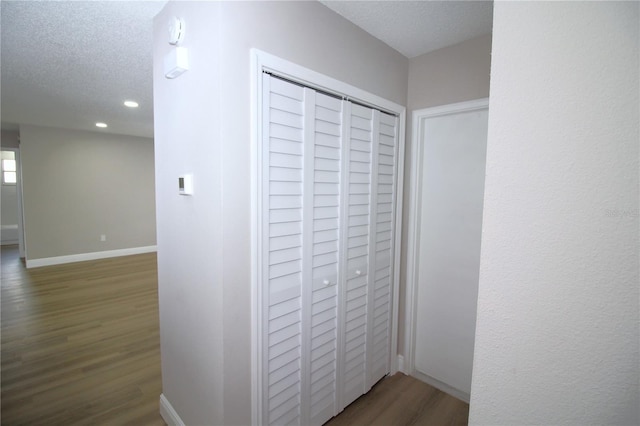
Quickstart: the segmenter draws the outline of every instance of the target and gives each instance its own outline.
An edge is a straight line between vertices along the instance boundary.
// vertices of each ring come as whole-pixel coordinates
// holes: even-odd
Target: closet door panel
[[[263,97],[270,100],[263,108],[263,116],[265,133],[263,143],[263,181],[266,187],[263,191],[263,228],[266,233],[263,250],[264,303],[263,316],[264,332],[263,339],[266,347],[263,368],[266,373],[263,390],[265,397],[263,418],[271,424],[300,423],[302,366],[301,361],[302,331],[302,286],[303,208],[302,189],[304,180],[303,167],[303,89],[265,75],[263,82]]]
[[[341,149],[342,125],[342,101],[316,92],[313,111],[314,117],[314,137],[313,186],[313,210],[310,216],[313,220],[312,251],[312,281],[307,284],[312,286],[310,307],[311,311],[310,338],[310,423],[321,425],[336,414],[336,398],[337,336],[338,316],[337,307],[339,270],[338,270],[340,247],[340,190],[342,153]]]
[[[263,78],[262,202],[260,259],[262,290],[262,422],[266,424],[323,424],[367,391],[377,381],[389,372],[391,299],[393,270],[397,156],[397,119],[382,112],[265,74]]]
[[[346,251],[344,258],[345,263],[344,268],[345,274],[343,294],[344,302],[343,327],[341,331],[344,337],[344,348],[341,358],[343,373],[340,378],[342,389],[342,408],[354,401],[366,391],[367,379],[366,369],[367,311],[367,296],[371,214],[371,194],[373,126],[373,110],[357,105],[349,103],[349,120],[346,152],[347,156],[345,176],[349,179],[345,186],[347,192],[344,198],[346,216],[343,222]]]
[[[391,303],[393,270],[394,236],[395,219],[393,213],[393,207],[395,200],[395,178],[397,158],[397,118],[384,113],[379,113],[377,154],[376,163],[376,182],[374,198],[375,202],[376,221],[373,236],[373,250],[372,257],[374,257],[370,289],[371,293],[370,320],[370,328],[368,362],[370,371],[369,386],[373,385],[390,371],[389,360],[390,356],[391,326]]]

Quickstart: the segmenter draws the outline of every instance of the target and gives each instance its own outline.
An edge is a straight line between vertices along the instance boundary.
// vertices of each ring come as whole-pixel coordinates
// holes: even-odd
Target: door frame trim
[[[409,214],[407,226],[407,245],[405,279],[406,286],[405,291],[405,315],[404,319],[405,333],[403,353],[404,357],[404,373],[415,376],[415,351],[417,311],[417,287],[419,259],[419,248],[420,240],[418,232],[420,228],[421,187],[423,147],[421,143],[425,136],[426,122],[432,118],[489,108],[489,97],[480,99],[416,110],[412,111],[412,135],[410,144],[411,172],[409,184]]]
[[[262,102],[262,73],[267,71],[299,83],[331,93],[345,95],[350,100],[398,115],[398,149],[396,194],[395,229],[391,325],[391,336],[389,360],[390,364],[390,375],[398,371],[398,357],[399,293],[401,261],[401,245],[405,141],[406,107],[351,85],[252,47],[251,52],[250,89],[251,93],[251,221],[251,363],[253,372],[251,376],[252,400],[251,407],[252,425],[261,425],[263,410],[262,402],[263,392],[261,354],[263,329],[260,320],[263,316],[262,307],[261,275],[262,267],[259,256],[262,245],[262,226],[260,221],[262,184],[261,178],[262,158],[261,142],[263,137]]]

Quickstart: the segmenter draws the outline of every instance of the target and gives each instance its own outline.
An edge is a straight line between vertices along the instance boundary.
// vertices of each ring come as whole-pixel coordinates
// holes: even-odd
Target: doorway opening
[[[1,202],[0,206],[1,210],[0,215],[0,245],[18,245],[20,257],[25,258],[22,204],[22,192],[20,166],[20,157],[18,148],[3,148],[0,152],[0,182]]]

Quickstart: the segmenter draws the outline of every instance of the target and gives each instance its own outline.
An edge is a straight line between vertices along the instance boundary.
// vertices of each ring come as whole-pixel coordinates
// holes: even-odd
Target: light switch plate
[[[178,180],[179,194],[182,195],[193,195],[193,174],[184,174],[186,175],[179,176]]]

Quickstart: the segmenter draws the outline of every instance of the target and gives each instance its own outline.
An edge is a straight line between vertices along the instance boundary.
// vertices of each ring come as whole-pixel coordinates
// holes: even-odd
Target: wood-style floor
[[[157,290],[156,254],[147,254],[26,270],[18,257],[17,246],[3,246],[1,254],[1,423],[7,425],[165,425],[159,414],[158,400],[161,390]],[[469,405],[411,377],[398,374],[384,379],[327,424],[327,426],[365,425],[467,425]]]
[[[327,426],[369,425],[384,426],[435,425],[463,426],[468,424],[469,405],[464,402],[414,378],[397,372],[394,376],[384,378],[367,393],[348,406],[342,413],[325,424]]]
[[[156,259],[155,253],[26,270],[19,258],[16,246],[3,246],[1,254],[1,417],[2,425],[165,425],[159,414],[158,402],[161,390]]]

